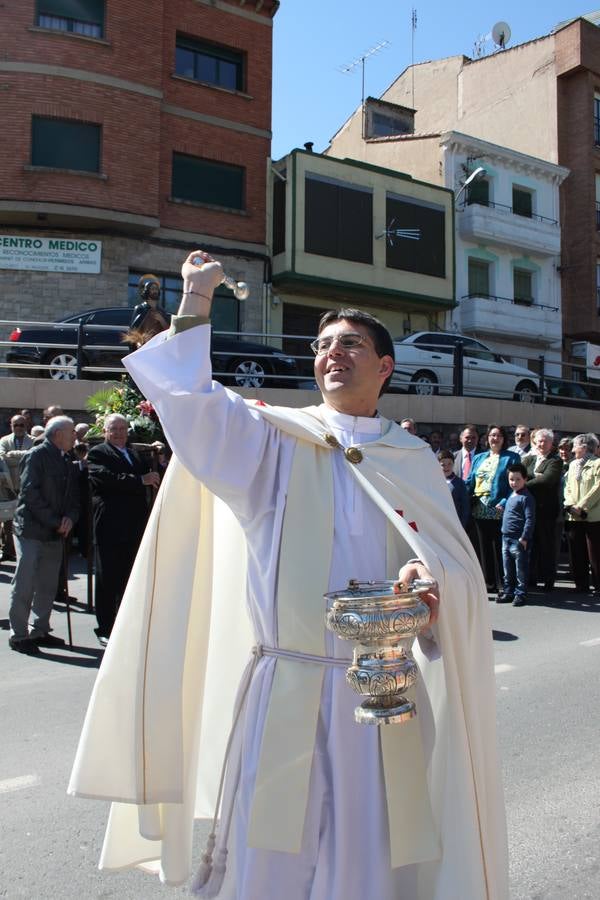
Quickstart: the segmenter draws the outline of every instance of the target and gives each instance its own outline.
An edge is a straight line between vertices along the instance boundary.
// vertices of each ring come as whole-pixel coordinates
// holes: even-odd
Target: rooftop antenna
[[[344,74],[351,74],[360,64],[362,71],[362,92],[361,97],[362,119],[362,134],[363,140],[366,136],[365,107],[365,63],[367,59],[383,50],[390,45],[390,41],[384,40],[379,42],[366,51],[360,56],[355,59],[350,63],[339,67],[339,71]]]
[[[414,74],[414,52],[415,34],[417,27],[417,12],[416,8],[412,8],[411,17],[411,27],[412,31],[411,46],[411,64],[412,86],[412,108],[415,109],[415,97]]]
[[[506,45],[510,39],[511,35],[511,29],[507,22],[499,21],[492,27],[491,38],[500,50],[504,50]]]

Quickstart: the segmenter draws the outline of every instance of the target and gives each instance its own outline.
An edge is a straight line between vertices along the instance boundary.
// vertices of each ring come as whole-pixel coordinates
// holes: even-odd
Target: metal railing
[[[438,394],[508,399],[521,398],[540,403],[558,403],[575,407],[600,408],[600,386],[588,381],[586,365],[561,364],[560,375],[546,376],[547,360],[543,354],[526,361],[536,369],[523,367],[522,376],[511,374],[510,388],[498,378],[507,362],[494,351],[473,344],[469,337],[454,343],[430,342],[423,344],[406,343],[401,339],[396,340],[396,364],[391,383],[391,392],[412,393],[424,396]],[[229,384],[251,387],[283,386],[310,389],[316,388],[313,369],[314,357],[308,346],[314,335],[265,334],[261,332],[216,331],[214,336],[255,343],[245,354],[239,348],[212,350],[214,377]],[[72,342],[0,341],[0,348],[32,348],[73,352],[74,364],[69,366],[52,365],[43,361],[15,362],[0,359],[0,373],[35,375],[63,370],[67,378],[104,375],[122,376],[126,373],[119,360],[129,352],[125,345],[85,343],[84,331],[111,331],[126,333],[124,326],[88,325],[72,323],[19,322],[0,320],[0,333],[17,324],[23,330],[34,326],[68,328],[74,333]],[[265,370],[255,376],[262,384],[252,384],[252,372],[236,375],[225,361],[234,359],[259,362]],[[117,354],[115,365],[90,365],[85,360],[85,352],[100,351]],[[272,368],[281,357],[294,360],[295,367]],[[497,302],[514,302],[510,298],[487,297]],[[264,353],[255,347],[261,343],[266,344]]]
[[[523,218],[527,218],[546,223],[554,226],[558,226],[558,221],[552,218],[543,216],[536,213],[516,210],[514,207],[488,200],[467,197],[462,204],[459,204],[459,208],[464,209],[469,206],[474,205],[479,205],[496,209],[500,211],[519,216]]]
[[[510,298],[496,295],[492,295],[484,292],[471,292],[461,297],[460,300],[473,299],[480,299],[489,300],[501,303],[505,303],[528,306],[537,309],[544,309],[555,312],[560,312],[558,307],[548,305],[539,303],[533,298],[528,300],[516,298]]]

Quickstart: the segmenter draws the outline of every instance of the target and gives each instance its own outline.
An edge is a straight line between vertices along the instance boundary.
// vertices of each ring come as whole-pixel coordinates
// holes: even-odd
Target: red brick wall
[[[175,116],[161,109],[161,99],[132,91],[57,76],[0,71],[0,89],[3,100],[3,126],[0,132],[0,173],[4,198],[85,205],[160,218],[162,226],[189,231],[199,231],[228,239],[261,243],[265,242],[266,160],[270,152],[270,139]],[[269,131],[271,115],[271,2],[261,10],[264,24],[190,0],[166,0],[149,4],[146,0],[109,0],[105,25],[105,43],[34,29],[34,0],[27,0],[0,10],[0,24],[7,61],[60,66],[127,80],[164,93],[162,103]],[[77,119],[103,125],[101,171],[106,180],[85,175],[35,171],[29,173],[31,114]],[[172,150],[246,166],[246,209],[243,215],[170,202]],[[245,51],[247,58],[246,96],[173,78],[176,35],[177,31]],[[255,5],[248,2],[243,9],[254,13]]]

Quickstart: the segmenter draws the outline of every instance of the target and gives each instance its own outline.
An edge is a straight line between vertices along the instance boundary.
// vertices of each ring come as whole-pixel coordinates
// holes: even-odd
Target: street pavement
[[[511,897],[515,900],[600,900],[600,772],[598,748],[600,735],[600,607],[573,593],[565,579],[551,595],[532,594],[529,604],[522,608],[490,603],[494,630],[499,738],[504,775],[511,856]],[[97,866],[109,804],[66,797],[65,791],[85,710],[102,653],[93,633],[95,619],[86,610],[86,580],[82,563],[73,558],[70,592],[78,601],[72,609],[73,649],[45,650],[33,659],[8,649],[8,630],[0,631],[0,711],[2,726],[0,745],[0,897],[63,900],[145,900],[189,896],[187,888],[164,888],[156,878],[137,871],[101,873]],[[0,626],[6,630],[12,563],[0,563]],[[67,618],[63,607],[57,607],[52,618],[56,635],[67,638]],[[207,823],[199,823],[195,840],[196,858],[202,852]]]

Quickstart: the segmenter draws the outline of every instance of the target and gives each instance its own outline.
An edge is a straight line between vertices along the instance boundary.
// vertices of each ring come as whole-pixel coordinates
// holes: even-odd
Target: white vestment
[[[508,895],[503,810],[495,750],[493,661],[485,592],[438,465],[425,444],[398,428],[393,437],[407,449],[398,462],[399,480],[407,473],[406,492],[397,501],[406,520],[415,523],[414,540],[407,538],[405,558],[419,554],[442,583],[449,570],[453,592],[443,592],[438,640],[442,656],[432,644],[425,654],[415,650],[428,691],[417,697],[431,799],[442,851],[439,859],[392,869],[380,728],[355,724],[353,712],[358,700],[346,683],[344,668],[324,668],[300,853],[289,853],[247,846],[263,732],[277,659],[262,655],[253,670],[230,755],[223,810],[232,810],[228,867],[219,897],[223,900],[357,900],[366,896],[382,900],[504,900]],[[277,427],[267,414],[210,380],[208,326],[199,326],[166,342],[159,336],[125,361],[143,393],[157,408],[167,437],[182,465],[228,506],[243,529],[247,559],[236,546],[216,548],[232,571],[247,566],[246,602],[255,642],[270,648],[279,646],[276,595],[283,520],[297,438],[290,429]],[[127,710],[114,711],[115,687],[139,676],[122,658],[133,630],[136,598],[130,583],[88,715],[69,791],[128,803],[115,803],[103,854],[102,866],[112,869],[151,862],[161,855],[161,878],[175,882],[188,873],[177,855],[176,839],[167,847],[169,808],[178,802],[170,792],[168,772],[154,772],[155,791],[139,785],[134,762],[129,775],[100,771],[105,761],[96,747],[99,723],[108,731]],[[389,529],[386,517],[350,472],[342,451],[326,450],[333,472],[333,537],[329,578],[320,593],[341,589],[351,577],[363,581],[389,578]],[[343,446],[358,445],[366,449],[381,436],[381,420],[345,416],[322,407],[315,413]],[[199,738],[200,772],[196,809],[209,816],[215,786],[203,787],[203,759],[219,764],[223,741],[211,748],[210,733]],[[324,631],[326,656],[348,659],[352,646]],[[218,699],[205,700],[201,715],[218,715],[229,724],[232,711],[218,709]],[[313,497],[304,519],[307,532],[322,511]],[[445,532],[461,561],[455,565],[443,556]],[[126,838],[127,829],[138,830],[135,802],[141,805],[142,838]],[[230,597],[224,580],[218,603],[240,604],[240,597]],[[190,834],[181,832],[182,857],[187,858]],[[480,594],[466,603],[460,595],[464,577],[465,593]],[[221,652],[226,654],[231,634],[222,636]],[[169,520],[184,533],[191,523]],[[159,654],[148,640],[146,658]],[[141,718],[152,718],[148,699]],[[153,825],[154,803],[162,806]],[[177,543],[177,532],[161,539]],[[178,736],[171,736],[177,758]],[[220,539],[217,520],[213,540]],[[131,579],[142,590],[140,576]]]

